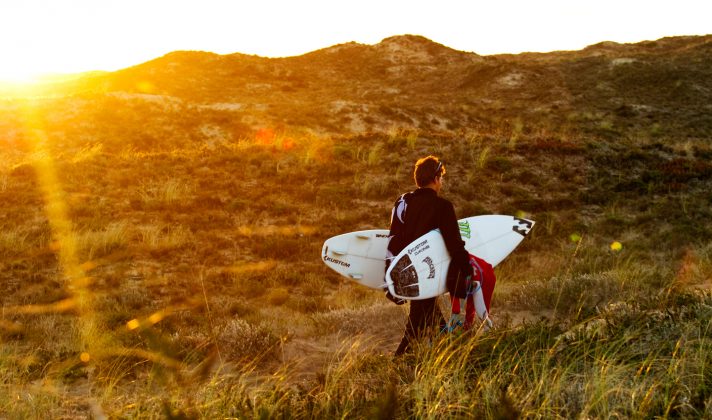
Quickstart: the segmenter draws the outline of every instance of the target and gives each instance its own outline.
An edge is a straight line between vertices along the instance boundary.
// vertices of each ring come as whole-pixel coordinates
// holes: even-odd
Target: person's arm
[[[469,263],[469,254],[464,247],[465,243],[461,237],[459,227],[453,205],[447,201],[443,201],[439,224],[439,228],[443,237],[447,249],[451,257],[452,262],[462,271],[467,272],[472,269]]]
[[[449,253],[451,257],[451,263],[448,270],[446,283],[448,291],[452,297],[461,298],[466,298],[467,288],[466,276],[472,275],[472,268],[469,263],[469,254],[464,247],[464,242],[461,237],[453,206],[450,202],[445,201],[441,212],[440,229]]]
[[[402,230],[402,222],[399,218],[403,216],[398,212],[404,212],[404,208],[399,208],[405,198],[402,195],[395,203],[391,215],[391,219],[388,242],[386,251],[385,262],[385,272],[387,270],[395,256],[394,250],[398,249],[398,241],[402,238],[398,237],[403,235]],[[404,304],[405,300],[397,298],[391,294],[387,287],[385,287],[385,294],[386,298],[398,305]]]

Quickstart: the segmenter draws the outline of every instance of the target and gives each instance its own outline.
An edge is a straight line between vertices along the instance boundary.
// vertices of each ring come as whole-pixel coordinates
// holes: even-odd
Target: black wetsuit
[[[392,214],[386,263],[387,267],[396,255],[412,241],[434,229],[440,229],[452,261],[448,275],[448,289],[453,293],[458,294],[464,294],[464,289],[460,292],[458,285],[458,274],[471,271],[468,252],[464,249],[464,242],[461,238],[458,223],[452,203],[438,195],[436,191],[430,188],[421,188],[403,195],[395,202]],[[445,322],[437,305],[437,298],[430,298],[421,300],[411,300],[408,320],[403,338],[397,350],[396,355],[402,354],[408,349],[410,341],[430,328],[440,325]]]

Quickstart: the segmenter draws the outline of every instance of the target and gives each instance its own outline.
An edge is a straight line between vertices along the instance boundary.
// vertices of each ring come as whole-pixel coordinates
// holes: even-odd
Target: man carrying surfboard
[[[446,172],[445,165],[436,157],[431,155],[420,159],[415,164],[414,179],[418,189],[401,195],[396,201],[392,211],[386,259],[386,270],[396,255],[414,240],[434,229],[439,229],[451,258],[450,270],[448,276],[448,291],[458,297],[465,298],[467,292],[464,278],[474,273],[469,261],[469,255],[462,240],[454,208],[451,202],[438,195],[443,186],[443,178]],[[411,342],[429,330],[437,328],[445,322],[437,304],[437,297],[410,301],[410,309],[403,337],[394,355],[400,355],[408,351]],[[403,300],[393,297],[388,291],[385,296],[397,304],[404,304]]]

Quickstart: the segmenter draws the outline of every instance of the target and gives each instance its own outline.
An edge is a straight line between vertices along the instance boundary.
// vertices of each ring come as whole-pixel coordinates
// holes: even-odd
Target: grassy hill
[[[0,103],[0,282],[3,310],[0,322],[0,412],[11,418],[109,417],[459,417],[702,417],[710,415],[710,284],[712,273],[712,179],[710,37],[671,38],[631,45],[603,43],[579,51],[493,56],[455,51],[419,36],[391,37],[376,45],[344,44],[297,57],[274,59],[180,51],[119,72],[93,74],[6,96]],[[318,259],[323,239],[346,231],[387,227],[393,198],[412,187],[412,162],[426,154],[440,155],[449,167],[445,193],[460,217],[491,213],[524,215],[538,222],[531,235],[497,270],[498,282],[493,301],[494,331],[440,339],[404,359],[391,360],[405,321],[405,309],[386,302],[381,293],[356,286],[331,273]]]

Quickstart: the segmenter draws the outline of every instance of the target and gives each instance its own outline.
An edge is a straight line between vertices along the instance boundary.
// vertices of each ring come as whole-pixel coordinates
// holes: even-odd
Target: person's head
[[[446,174],[445,164],[436,157],[431,155],[420,159],[416,162],[414,172],[414,179],[417,186],[421,188],[426,187],[430,187],[438,191],[442,184],[442,177]]]

